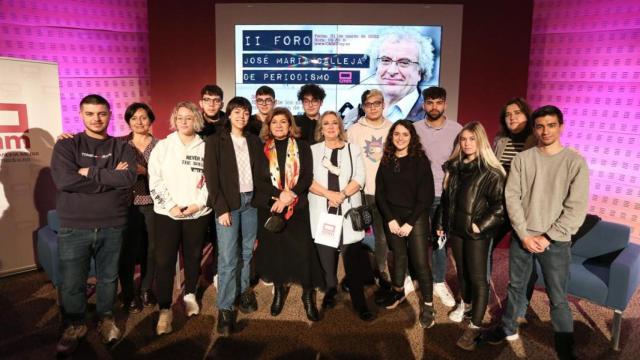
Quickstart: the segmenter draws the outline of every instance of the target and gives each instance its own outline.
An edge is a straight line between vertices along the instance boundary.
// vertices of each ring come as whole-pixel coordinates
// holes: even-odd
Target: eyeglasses
[[[382,106],[383,102],[381,101],[377,101],[373,102],[365,102],[364,105],[365,108],[379,108]]]
[[[410,59],[404,58],[394,60],[391,58],[383,56],[376,59],[381,65],[385,66],[389,66],[393,63],[395,63],[398,67],[403,68],[407,68],[413,64],[419,64],[419,62],[411,61]]]
[[[310,104],[316,105],[320,104],[321,100],[317,99],[303,99],[302,102],[305,105],[312,105]]]
[[[203,98],[201,99],[204,103],[211,104],[219,104],[223,101],[219,98]]]
[[[256,103],[259,105],[270,105],[274,103],[274,100],[270,98],[266,98],[268,99],[256,99]]]
[[[511,113],[509,112],[505,113],[505,118],[509,118],[513,116],[517,116],[523,114],[523,112],[519,110],[515,110],[515,111]]]

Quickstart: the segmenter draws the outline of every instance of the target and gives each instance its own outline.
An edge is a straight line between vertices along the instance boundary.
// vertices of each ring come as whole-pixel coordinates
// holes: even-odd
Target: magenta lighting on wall
[[[54,62],[59,64],[60,91],[64,132],[78,132],[83,128],[78,116],[78,104],[81,98],[90,93],[100,93],[112,104],[113,117],[108,130],[114,135],[126,134],[129,130],[123,119],[123,113],[129,103],[136,101],[149,101],[149,78],[147,0],[103,0],[99,1],[83,0],[53,0],[33,1],[1,0],[0,5],[0,56]]]
[[[585,1],[535,0],[529,72],[528,98],[534,108],[548,103],[558,106],[565,115],[564,143],[575,148],[587,159],[590,171],[590,191],[591,199],[589,212],[611,221],[627,224],[633,228],[633,241],[640,243],[640,3],[636,0],[599,0]]]

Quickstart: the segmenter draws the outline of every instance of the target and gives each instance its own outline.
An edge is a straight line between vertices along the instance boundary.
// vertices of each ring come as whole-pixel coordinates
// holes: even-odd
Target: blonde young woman
[[[151,153],[148,167],[150,192],[154,202],[156,238],[156,283],[157,295],[160,312],[156,330],[158,336],[172,331],[172,312],[171,308],[176,259],[181,243],[184,261],[185,284],[183,300],[187,316],[197,315],[200,310],[195,295],[200,268],[201,253],[211,219],[211,208],[207,207],[208,192],[203,171],[205,143],[197,134],[204,126],[203,117],[196,105],[190,102],[180,102],[175,107],[171,116],[171,126],[175,131],[159,142]]]
[[[447,234],[456,263],[460,295],[466,307],[471,309],[471,321],[461,337],[457,342],[458,346],[469,351],[474,350],[488,301],[489,293],[489,274],[488,270],[492,239],[495,232],[503,222],[504,215],[503,194],[505,179],[505,171],[491,149],[485,130],[479,122],[472,122],[463,127],[458,137],[452,154],[443,167],[445,171],[444,187],[441,206],[436,217],[436,229],[439,236]]]
[[[360,206],[362,202],[361,190],[365,182],[365,171],[360,147],[346,142],[346,135],[342,119],[335,111],[327,111],[321,115],[316,128],[315,139],[318,143],[312,145],[314,179],[310,188],[309,201],[311,231],[315,232],[319,219],[324,212],[344,216],[351,208]],[[342,253],[344,264],[347,284],[354,309],[362,321],[372,321],[375,315],[368,309],[365,299],[364,288],[365,279],[372,279],[373,275],[368,260],[368,256],[361,242],[364,237],[364,231],[353,231],[350,219],[344,218],[341,237],[338,248],[320,244],[315,244],[325,276],[326,289],[322,304],[323,309],[335,308],[338,282],[337,277],[338,254]]]

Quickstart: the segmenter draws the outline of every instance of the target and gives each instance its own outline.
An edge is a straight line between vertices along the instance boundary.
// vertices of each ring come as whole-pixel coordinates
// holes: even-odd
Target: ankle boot
[[[271,315],[276,316],[280,314],[283,308],[285,302],[286,296],[287,291],[284,285],[274,285],[274,294],[273,301],[271,307]]]
[[[303,290],[302,300],[303,304],[307,317],[311,321],[319,321],[319,314],[316,306],[315,295],[315,290],[311,289]]]

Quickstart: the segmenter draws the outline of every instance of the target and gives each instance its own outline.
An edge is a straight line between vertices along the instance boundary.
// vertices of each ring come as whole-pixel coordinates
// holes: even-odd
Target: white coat
[[[340,190],[344,189],[348,183],[350,178],[358,183],[362,189],[365,184],[365,171],[362,157],[360,147],[355,145],[346,143],[344,147],[338,152],[338,165],[340,168],[339,182]],[[326,147],[324,141],[311,146],[313,158],[313,167],[314,181],[326,188],[328,187],[328,169],[322,165],[322,160],[325,155],[330,158],[332,150]],[[320,215],[327,212],[327,199],[321,196],[309,192],[308,198],[309,204],[311,231],[314,235]],[[343,244],[351,244],[362,240],[365,234],[364,231],[357,231],[353,230],[350,218],[345,218],[343,222]],[[362,205],[361,193],[357,192],[345,200],[341,205],[341,209],[343,216],[350,208]],[[349,155],[349,151],[348,147],[351,149],[351,159]],[[351,160],[354,162],[351,168]]]

